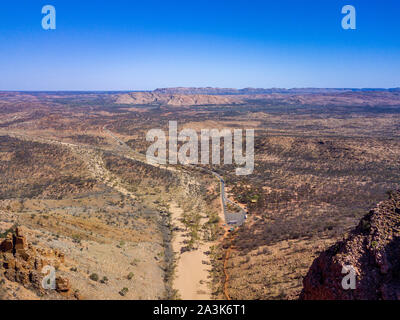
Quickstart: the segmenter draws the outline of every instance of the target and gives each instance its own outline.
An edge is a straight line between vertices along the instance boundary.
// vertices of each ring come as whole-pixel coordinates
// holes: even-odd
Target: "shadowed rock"
[[[389,199],[380,203],[363,218],[358,225],[350,234],[348,238],[335,244],[315,259],[308,273],[303,281],[303,289],[299,299],[310,300],[376,300],[380,299],[391,300],[400,300],[400,191],[390,193]],[[344,266],[351,266],[355,272],[356,278],[355,289],[344,289],[342,285],[342,279],[349,274],[342,271]]]

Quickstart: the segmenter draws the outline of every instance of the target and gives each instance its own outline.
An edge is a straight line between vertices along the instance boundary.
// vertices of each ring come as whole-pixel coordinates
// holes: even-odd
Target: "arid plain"
[[[23,238],[25,253],[1,252],[1,296],[5,299],[298,299],[303,286],[302,281],[317,255],[345,236],[375,204],[387,198],[387,193],[400,187],[400,90],[333,90],[325,89],[279,90],[191,88],[172,88],[145,92],[0,92],[0,231],[2,239]],[[227,196],[249,213],[244,225],[232,230],[226,225],[221,205],[219,181],[207,171],[184,165],[151,165],[146,162],[145,153],[150,144],[145,135],[151,129],[158,128],[168,131],[168,121],[177,121],[179,128],[206,129],[255,129],[255,166],[253,174],[237,177],[234,165],[210,165],[206,167],[224,177]],[[42,275],[37,263],[55,265],[58,278],[57,290],[42,290],[41,281]]]

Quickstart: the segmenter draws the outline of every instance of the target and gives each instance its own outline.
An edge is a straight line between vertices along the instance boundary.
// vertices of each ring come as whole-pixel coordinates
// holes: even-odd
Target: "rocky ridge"
[[[390,192],[389,199],[380,203],[365,216],[347,238],[337,243],[322,253],[314,261],[308,273],[303,281],[303,289],[299,299],[309,300],[400,300],[400,191]],[[355,288],[344,289],[342,285],[343,280],[349,273],[349,265],[355,272]]]
[[[221,96],[212,95],[196,94],[187,95],[183,94],[167,94],[151,92],[133,92],[133,93],[117,95],[114,103],[121,104],[132,104],[136,105],[147,104],[181,106],[198,105],[214,105],[235,104],[242,103],[245,101],[237,96],[231,96],[227,95]]]

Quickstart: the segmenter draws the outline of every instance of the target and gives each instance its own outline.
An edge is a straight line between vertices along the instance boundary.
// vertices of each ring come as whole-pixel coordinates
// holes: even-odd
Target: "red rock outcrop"
[[[42,272],[43,266],[50,265],[55,268],[59,267],[64,261],[64,254],[56,250],[34,247],[28,244],[25,236],[21,227],[17,227],[14,234],[8,233],[6,237],[0,244],[0,271],[8,280],[20,283],[26,288],[35,290],[41,294],[49,292],[43,288],[42,282],[45,275]],[[57,276],[55,280],[56,282],[56,291],[64,296],[68,296],[72,295],[70,283],[68,279]]]
[[[358,225],[350,234],[348,238],[335,244],[315,259],[308,273],[303,281],[303,289],[299,299],[310,300],[400,300],[400,191],[390,193],[389,199],[380,203],[363,218]],[[355,288],[344,289],[342,285],[343,278],[350,274],[342,269],[346,266],[351,266],[355,274]]]

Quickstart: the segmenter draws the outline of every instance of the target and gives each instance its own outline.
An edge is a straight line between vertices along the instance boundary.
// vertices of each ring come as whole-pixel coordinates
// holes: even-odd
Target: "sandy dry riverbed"
[[[203,260],[209,262],[209,257],[204,253],[210,250],[210,243],[204,243],[200,244],[197,250],[187,251],[181,254],[181,248],[185,246],[184,241],[187,237],[185,234],[185,227],[180,220],[183,210],[175,203],[171,203],[170,210],[172,217],[172,223],[180,229],[174,232],[172,245],[177,258],[177,263],[173,287],[178,290],[180,298],[184,300],[190,300],[210,299],[211,294],[210,289],[208,284],[209,282],[208,276],[211,268],[210,265],[203,264]]]

